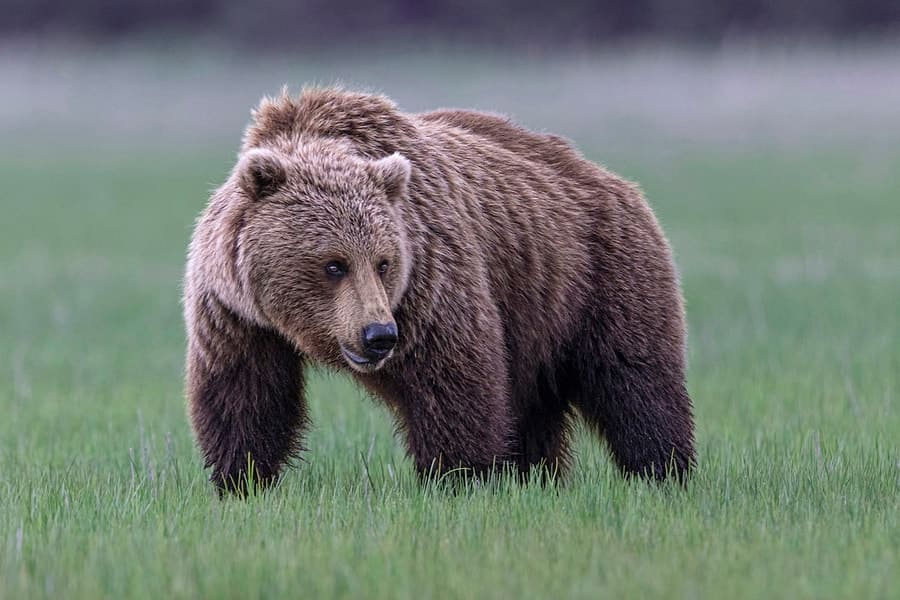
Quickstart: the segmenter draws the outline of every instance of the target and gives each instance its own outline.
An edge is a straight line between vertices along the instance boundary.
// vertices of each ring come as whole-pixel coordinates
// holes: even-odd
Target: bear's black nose
[[[396,324],[392,322],[390,323],[373,323],[364,327],[362,333],[362,344],[366,358],[375,361],[383,359],[395,346],[398,340]]]

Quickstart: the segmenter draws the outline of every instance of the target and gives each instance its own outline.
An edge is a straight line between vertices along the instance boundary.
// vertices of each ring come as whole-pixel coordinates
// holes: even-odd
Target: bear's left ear
[[[389,200],[393,202],[405,197],[411,174],[411,165],[409,159],[398,153],[394,153],[386,157],[370,162],[370,169],[376,179],[382,186]]]

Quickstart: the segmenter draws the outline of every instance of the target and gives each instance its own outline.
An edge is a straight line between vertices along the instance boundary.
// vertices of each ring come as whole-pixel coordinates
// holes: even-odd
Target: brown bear
[[[692,406],[685,384],[685,329],[682,299],[669,245],[638,187],[586,160],[563,138],[527,131],[502,117],[457,109],[406,115],[385,97],[333,89],[307,89],[298,97],[265,98],[253,113],[237,163],[227,181],[212,196],[196,227],[189,250],[184,299],[188,334],[187,387],[193,430],[219,489],[242,490],[249,479],[266,486],[298,451],[308,422],[303,373],[313,363],[348,373],[393,411],[418,472],[424,476],[460,469],[481,475],[504,465],[523,475],[563,471],[569,461],[569,439],[575,415],[580,415],[603,437],[622,472],[660,479],[687,474],[694,462]]]

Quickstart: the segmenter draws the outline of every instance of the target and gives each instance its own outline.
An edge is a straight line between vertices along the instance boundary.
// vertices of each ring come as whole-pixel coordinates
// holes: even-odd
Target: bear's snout
[[[393,349],[398,341],[397,328],[394,322],[387,323],[371,323],[365,326],[362,331],[362,347],[366,358],[373,362],[377,362],[385,358]]]

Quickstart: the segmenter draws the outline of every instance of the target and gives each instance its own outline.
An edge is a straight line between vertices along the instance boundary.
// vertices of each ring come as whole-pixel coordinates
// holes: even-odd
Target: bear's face
[[[396,203],[403,202],[411,169],[407,159],[397,154],[375,161],[356,157],[318,153],[287,157],[274,151],[257,149],[246,154],[238,165],[238,182],[249,204],[237,242],[243,281],[262,315],[309,358],[336,367],[348,365],[355,371],[366,373],[375,371],[388,361],[399,338],[393,314],[403,295],[411,267],[404,226]]]

